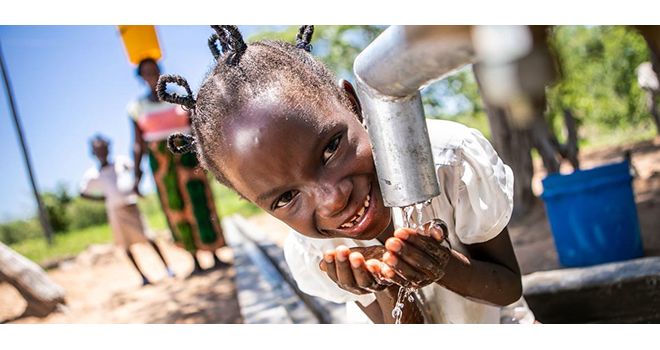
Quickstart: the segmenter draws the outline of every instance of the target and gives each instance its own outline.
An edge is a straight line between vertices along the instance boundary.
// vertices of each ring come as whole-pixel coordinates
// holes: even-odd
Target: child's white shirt
[[[427,123],[441,194],[431,200],[435,213],[446,222],[452,244],[457,240],[464,244],[482,243],[494,238],[505,228],[510,219],[513,207],[513,175],[511,169],[503,163],[491,145],[479,131],[454,122],[428,119]],[[375,294],[356,295],[340,288],[318,267],[324,251],[343,245],[350,247],[382,245],[378,240],[362,241],[345,238],[325,239],[313,239],[292,231],[284,243],[284,255],[298,286],[303,292],[335,302],[352,304],[356,301],[365,306],[375,301]],[[435,283],[421,289],[436,323],[500,323],[500,308],[469,300]]]
[[[127,157],[121,156],[116,156],[113,162],[99,170],[97,167],[89,168],[84,174],[80,186],[80,192],[92,196],[104,196],[107,210],[111,210],[116,207],[129,205],[137,203],[137,196],[133,191],[134,182],[133,173],[133,161]]]

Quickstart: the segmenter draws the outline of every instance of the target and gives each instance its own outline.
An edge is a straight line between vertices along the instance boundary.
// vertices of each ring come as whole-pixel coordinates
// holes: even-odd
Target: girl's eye
[[[328,160],[332,157],[337,150],[339,146],[341,139],[341,135],[337,135],[331,140],[324,150],[322,160],[324,165],[325,164],[326,164]]]
[[[295,198],[298,193],[298,191],[292,190],[286,192],[279,197],[273,204],[272,209],[274,210],[283,207],[287,205]]]

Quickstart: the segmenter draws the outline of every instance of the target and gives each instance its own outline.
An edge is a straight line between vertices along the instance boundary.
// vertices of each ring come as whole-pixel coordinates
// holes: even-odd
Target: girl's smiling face
[[[390,210],[383,205],[367,133],[353,112],[339,103],[326,103],[331,106],[314,105],[314,111],[297,111],[280,103],[280,99],[270,98],[252,102],[224,125],[223,169],[225,175],[239,193],[300,233],[313,238],[331,238],[342,237],[365,240],[375,238],[387,228],[390,222]]]

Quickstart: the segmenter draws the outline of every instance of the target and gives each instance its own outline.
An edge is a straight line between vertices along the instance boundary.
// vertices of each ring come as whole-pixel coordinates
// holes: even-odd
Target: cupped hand
[[[384,264],[380,260],[387,249],[381,246],[348,248],[342,245],[334,249],[325,252],[324,257],[319,266],[322,271],[326,272],[329,277],[341,288],[355,294],[366,294],[384,290],[391,282],[384,278],[381,272],[381,268]]]
[[[387,250],[383,255],[382,260],[385,266],[381,266],[381,271],[384,277],[394,281],[397,275],[403,282],[395,281],[399,285],[419,288],[438,281],[444,276],[446,266],[451,255],[450,249],[442,245],[446,235],[446,227],[442,225],[435,225],[422,232],[409,228],[401,228],[396,230],[393,236],[384,243]]]

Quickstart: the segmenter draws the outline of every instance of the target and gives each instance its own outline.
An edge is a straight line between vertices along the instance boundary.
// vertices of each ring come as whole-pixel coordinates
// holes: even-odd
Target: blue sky
[[[112,139],[112,153],[129,155],[133,132],[125,109],[129,101],[147,92],[146,88],[134,74],[134,68],[128,61],[117,28],[113,26],[0,26],[0,40],[24,133],[30,152],[34,172],[41,190],[53,190],[59,182],[74,189],[85,170],[94,164],[88,149],[88,140],[94,133],[101,133]],[[0,222],[34,215],[36,209],[10,113],[3,84],[0,94],[0,148],[2,176],[0,183]],[[212,30],[207,26],[158,26],[157,30],[163,55],[161,65],[164,73],[177,73],[187,78],[195,92],[212,63],[212,57],[205,43]],[[154,188],[149,174],[141,184],[147,193]],[[246,37],[260,28],[247,26],[240,28]],[[148,166],[143,162],[143,170],[148,174]]]

